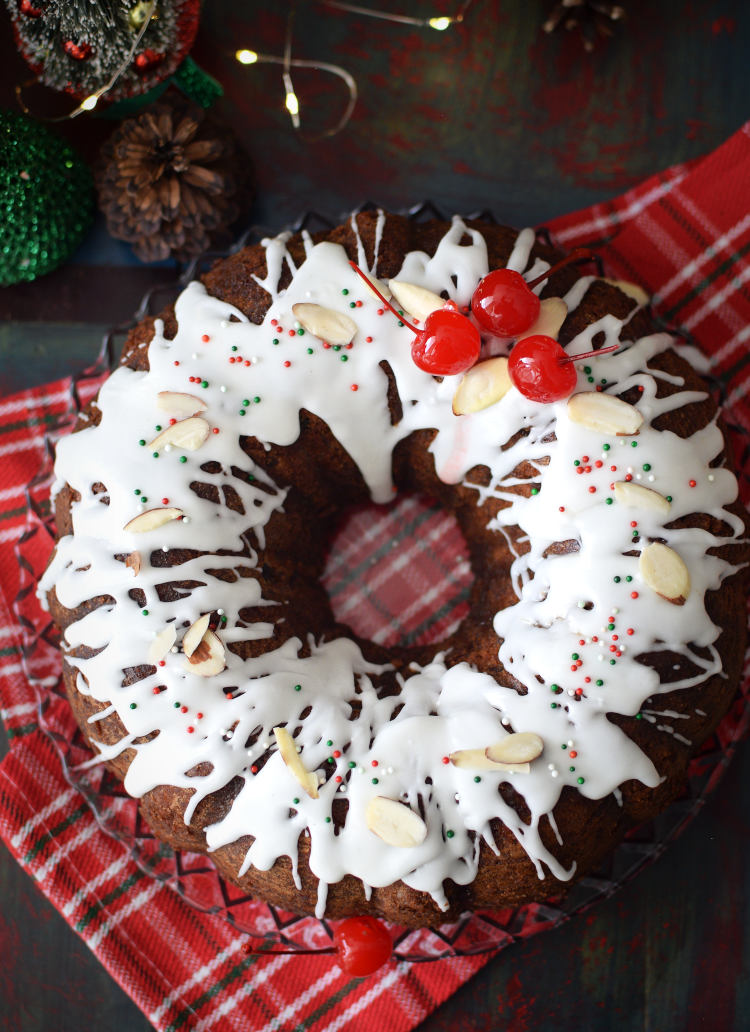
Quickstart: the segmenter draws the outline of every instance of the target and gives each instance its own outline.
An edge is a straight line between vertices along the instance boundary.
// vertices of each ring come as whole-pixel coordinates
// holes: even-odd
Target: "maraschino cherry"
[[[554,338],[542,334],[529,336],[518,341],[511,350],[508,361],[508,376],[519,392],[529,399],[541,403],[549,403],[563,399],[573,393],[577,383],[577,375],[574,363],[591,357],[595,357],[617,350],[621,345],[615,345],[580,355],[570,356]]]
[[[472,298],[472,311],[477,321],[484,330],[502,338],[517,338],[529,330],[539,316],[540,301],[533,289],[554,273],[566,265],[591,258],[593,253],[584,248],[576,248],[545,272],[528,283],[519,272],[505,268],[494,270],[486,275],[479,283]]]
[[[481,345],[481,337],[473,323],[459,311],[454,302],[448,301],[444,306],[428,315],[421,330],[407,321],[366,277],[355,263],[350,261],[352,268],[364,279],[368,286],[377,296],[415,335],[411,348],[412,359],[419,368],[433,375],[452,375],[464,372],[474,365],[479,357]]]
[[[347,974],[360,977],[371,974],[383,965],[392,954],[392,942],[389,933],[381,922],[370,916],[362,916],[349,918],[341,922],[334,932],[334,940],[340,956],[341,967]]]
[[[472,311],[477,321],[483,329],[501,337],[516,337],[530,328],[538,317],[540,309],[540,300],[530,289],[520,273],[505,267],[491,272],[481,280],[472,297]]]
[[[411,347],[412,359],[419,368],[434,375],[451,375],[464,372],[476,363],[480,353],[481,343],[480,335],[468,318],[459,312],[454,302],[447,302],[444,307],[429,314],[421,331],[407,323],[416,335]]]

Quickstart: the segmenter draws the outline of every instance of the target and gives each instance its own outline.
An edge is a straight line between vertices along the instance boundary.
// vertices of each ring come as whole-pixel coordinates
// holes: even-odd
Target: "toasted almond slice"
[[[397,280],[389,280],[389,287],[398,305],[411,315],[415,319],[423,322],[431,313],[444,307],[446,303],[444,299],[429,289],[406,282]]]
[[[596,432],[614,436],[637,435],[644,418],[636,408],[613,395],[592,391],[573,394],[567,402],[568,415],[572,421]]]
[[[209,435],[210,427],[207,421],[200,417],[194,416],[169,425],[150,442],[149,446],[158,450],[168,444],[181,449],[194,451],[201,447]]]
[[[190,672],[201,676],[210,677],[224,670],[226,666],[224,645],[212,630],[207,630],[183,667]]]
[[[207,408],[206,403],[196,396],[188,393],[162,391],[157,394],[157,406],[161,409],[182,417],[189,417],[203,411]]]
[[[653,510],[665,514],[670,510],[670,503],[664,495],[652,489],[627,481],[619,481],[614,484],[614,495],[617,502],[627,507]]]
[[[545,335],[557,340],[559,332],[568,314],[568,309],[564,299],[557,297],[551,297],[541,301],[539,314],[534,324],[522,336]]]
[[[486,751],[488,758],[494,761],[510,764],[530,763],[542,754],[544,747],[543,739],[534,732],[518,732],[509,734],[500,741],[488,747]]]
[[[452,764],[461,769],[475,770],[502,771],[508,773],[528,773],[530,769],[529,763],[517,763],[501,762],[491,759],[487,749],[476,748],[455,751],[448,756]]]
[[[189,658],[192,656],[208,629],[210,614],[206,613],[200,617],[188,628],[183,637],[182,645],[185,656]]]
[[[388,844],[400,848],[410,848],[420,844],[426,839],[427,829],[421,817],[408,806],[396,800],[381,796],[375,796],[368,803],[365,814],[365,818],[368,829]]]
[[[481,748],[470,748],[455,751],[449,754],[449,758],[452,764],[457,767],[463,769],[476,770],[481,769],[488,770],[497,768],[497,764],[488,758],[486,754],[486,750]]]
[[[639,306],[644,306],[648,305],[650,301],[650,297],[642,287],[637,284],[623,280],[604,278],[604,282],[616,287],[629,297],[637,302]]]
[[[360,268],[359,272],[369,285],[374,288],[388,301],[391,297],[391,291],[388,284]]]
[[[512,386],[508,373],[508,359],[504,357],[495,357],[479,363],[471,368],[462,378],[454,396],[452,406],[455,415],[470,414],[484,409],[498,402]]]
[[[173,624],[167,624],[154,638],[149,646],[148,655],[148,662],[152,664],[156,664],[162,660],[167,655],[174,644],[176,637],[176,632]]]
[[[139,514],[126,523],[123,529],[135,533],[143,533],[157,529],[169,522],[180,518],[184,515],[183,510],[173,507],[160,508],[147,510]]]
[[[675,605],[684,605],[690,592],[690,576],[686,564],[676,551],[658,542],[653,542],[645,547],[641,553],[639,563],[639,572],[645,583],[664,599]]]
[[[293,304],[292,310],[295,317],[304,329],[328,343],[342,345],[349,343],[354,337],[357,331],[357,325],[348,315],[314,303],[303,303]]]
[[[314,799],[318,798],[318,780],[317,775],[307,770],[299,757],[293,738],[284,727],[277,727],[273,729],[281,758],[309,797]]]
[[[125,562],[126,567],[132,569],[135,577],[137,577],[141,569],[142,559],[140,552],[134,551],[126,555]]]

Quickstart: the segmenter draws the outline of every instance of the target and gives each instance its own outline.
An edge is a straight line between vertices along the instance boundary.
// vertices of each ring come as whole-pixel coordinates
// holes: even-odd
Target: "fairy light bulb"
[[[299,115],[299,104],[297,96],[294,92],[287,92],[285,99],[285,106],[287,110],[293,117]]]
[[[432,28],[438,31],[445,31],[452,23],[453,19],[446,17],[433,17],[428,20],[428,25]]]
[[[93,110],[96,106],[98,102],[99,96],[94,94],[87,97],[81,102],[80,107],[83,111],[89,111]]]
[[[259,56],[255,51],[247,49],[241,49],[236,52],[235,57],[238,62],[244,65],[250,65],[258,62]]]

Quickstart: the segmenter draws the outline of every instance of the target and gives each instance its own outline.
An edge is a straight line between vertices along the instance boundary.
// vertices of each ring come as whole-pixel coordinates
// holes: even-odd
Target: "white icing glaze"
[[[500,402],[473,415],[454,417],[450,404],[460,376],[436,381],[410,361],[411,332],[387,313],[351,270],[340,246],[305,242],[307,261],[295,268],[282,237],[265,242],[268,272],[261,283],[273,300],[261,327],[193,282],[176,302],[177,336],[168,341],[159,322],[148,348],[149,372],[118,368],[100,391],[101,422],[59,443],[56,489],[68,482],[81,497],[72,506],[74,535],[63,537],[39,588],[42,595],[53,586],[68,609],[105,592],[112,600],[74,622],[64,633],[67,651],[86,644],[98,654],[67,661],[79,670],[78,688],[118,714],[128,733],[119,744],[99,749],[109,759],[158,728],[158,737],[137,747],[124,784],[136,797],[163,783],[194,789],[186,822],[201,799],[240,776],[243,785],[225,818],[206,830],[211,850],[247,835],[255,837],[243,867],[269,868],[282,855],[291,857],[296,880],[298,837],[310,834],[310,868],[319,879],[318,912],[323,913],[328,885],[352,873],[367,890],[401,880],[445,906],[444,879],[466,884],[475,877],[481,839],[496,849],[489,823],[497,817],[517,836],[542,877],[547,869],[560,879],[572,876],[541,842],[538,823],[552,812],[564,785],[600,799],[631,778],[655,787],[660,778],[651,761],[606,715],[638,713],[649,696],[700,683],[721,668],[714,644],[718,634],[703,605],[706,591],[718,588],[735,567],[707,552],[719,541],[704,530],[664,526],[683,515],[702,511],[723,520],[736,540],[744,528],[726,509],[738,495],[732,473],[709,465],[723,447],[715,421],[685,439],[652,426],[657,416],[702,396],[686,391],[657,400],[657,381],[680,382],[648,367],[651,359],[673,345],[665,334],[653,335],[580,367],[578,390],[642,388],[637,406],[645,421],[637,437],[603,436],[569,420],[565,403],[538,405],[512,389]],[[375,501],[392,499],[391,454],[396,442],[419,427],[439,430],[431,446],[439,476],[457,484],[479,463],[490,467],[490,484],[476,489],[478,504],[491,496],[505,502],[490,526],[516,542],[512,575],[519,600],[494,617],[500,661],[528,690],[523,696],[482,672],[439,654],[426,668],[398,675],[400,696],[379,698],[373,679],[379,672],[352,641],[308,642],[308,656],[297,639],[244,662],[230,650],[233,642],[270,638],[280,610],[249,576],[226,583],[209,572],[251,565],[271,514],[283,511],[286,494],[239,447],[240,435],[255,436],[268,447],[296,441],[301,407],[323,418],[361,470]],[[434,256],[407,254],[399,278],[441,292],[465,306],[488,265],[483,236],[455,219]],[[122,670],[146,661],[150,642],[171,621],[180,641],[186,627],[207,612],[220,615],[217,633],[226,648],[226,669],[208,679],[191,672],[176,647],[150,677],[124,687]],[[164,390],[199,395],[213,432],[197,452],[166,448],[153,458],[147,443],[169,419],[156,400]],[[460,769],[444,760],[454,750],[489,746],[510,729],[540,734],[545,750],[527,774]],[[633,522],[644,539],[660,538],[688,565],[693,590],[679,607],[654,594],[639,578]],[[427,834],[420,846],[391,847],[366,828],[365,810],[375,794],[424,807]],[[291,305],[301,300],[340,310],[355,319],[359,330],[351,346],[335,350],[295,326]],[[303,765],[339,775],[322,780],[316,800],[303,793],[274,745],[273,727],[294,730]],[[610,503],[612,482],[628,478],[672,498],[669,515]],[[698,673],[666,685],[634,657],[662,649],[690,658]],[[142,535],[122,529],[138,512],[168,504],[186,515]],[[570,354],[584,354],[597,332],[616,343],[624,323],[609,314],[590,326],[567,346]],[[193,481],[234,488],[246,513],[198,497],[188,485]],[[545,262],[528,267],[534,233],[521,232],[507,264],[530,278],[545,270]],[[393,369],[405,413],[400,425],[391,426],[382,359]],[[498,793],[506,779],[524,797],[532,818],[524,824]],[[202,549],[178,567],[155,567],[152,557],[172,548]],[[176,580],[198,582],[178,602],[161,603],[157,586]],[[513,491],[522,461],[537,469],[536,493],[526,497]],[[238,613],[248,606],[268,606],[268,619],[245,626]],[[337,829],[330,816],[335,797],[349,800],[345,825]],[[565,298],[570,309],[579,304],[592,280],[583,278]],[[545,554],[551,543],[573,539],[580,548],[565,555]],[[113,556],[141,552],[138,575]],[[285,264],[294,276],[286,290],[277,289]],[[97,481],[107,484],[108,506],[91,489]],[[203,777],[186,774],[204,760],[213,766]],[[128,594],[136,587],[146,595],[143,610]],[[528,432],[503,451],[499,450],[521,426]],[[356,684],[362,711],[351,720]],[[375,241],[379,245],[386,221],[380,216]],[[236,556],[247,541],[252,559]],[[233,476],[233,465],[255,479]],[[210,460],[219,473],[200,470]]]

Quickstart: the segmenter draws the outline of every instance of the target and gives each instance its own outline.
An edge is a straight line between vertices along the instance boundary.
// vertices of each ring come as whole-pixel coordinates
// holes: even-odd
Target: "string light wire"
[[[235,59],[243,65],[260,64],[274,64],[282,66],[282,81],[285,92],[285,105],[295,130],[301,130],[300,105],[294,86],[291,72],[291,68],[308,68],[336,75],[344,81],[349,95],[345,111],[333,127],[308,139],[314,140],[334,136],[346,126],[352,114],[358,95],[356,82],[352,75],[340,66],[325,62],[292,58],[292,31],[296,4],[293,4],[288,14],[283,57],[265,54],[248,49],[241,49],[235,52]],[[442,32],[452,25],[462,22],[473,0],[465,0],[454,15],[423,18],[385,12],[380,10],[334,0],[321,0],[323,5],[351,13],[360,14],[397,23],[429,27]]]
[[[313,140],[334,136],[342,130],[349,121],[357,100],[358,94],[356,82],[352,75],[340,66],[326,62],[292,58],[292,33],[294,14],[293,6],[288,16],[284,52],[282,57],[261,53],[247,49],[238,50],[235,55],[238,62],[244,65],[259,64],[273,64],[282,66],[282,80],[285,93],[285,106],[290,116],[294,130],[301,131],[300,106],[291,75],[291,68],[305,68],[333,74],[343,80],[348,90],[348,100],[344,111],[335,125],[323,132],[307,138]]]
[[[347,3],[342,0],[321,0],[324,6],[336,8],[340,10],[401,24],[405,24],[432,28],[438,31],[444,31],[452,25],[463,21],[466,11],[474,0],[464,0],[457,13],[451,16],[435,16],[428,18],[422,18],[401,14],[395,14],[378,9]]]

